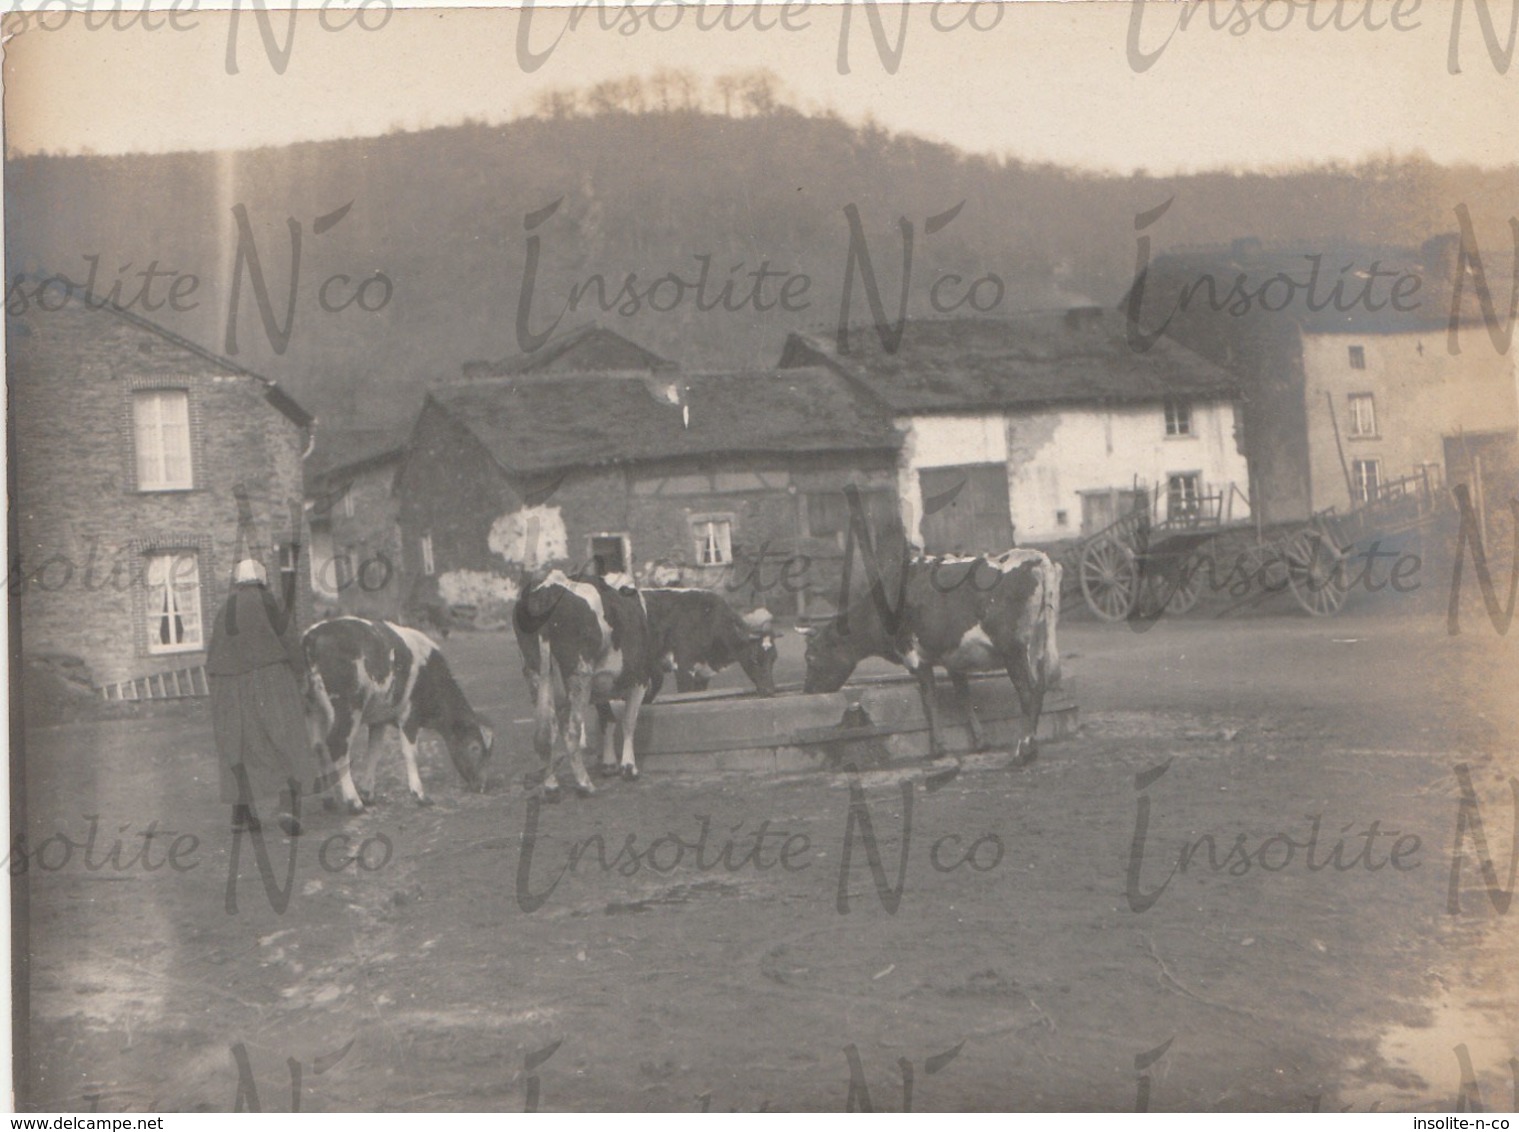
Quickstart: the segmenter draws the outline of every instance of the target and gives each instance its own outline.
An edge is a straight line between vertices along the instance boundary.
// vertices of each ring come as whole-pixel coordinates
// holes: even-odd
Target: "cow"
[[[930,733],[931,759],[943,757],[934,696],[934,667],[947,668],[954,690],[965,707],[975,748],[984,749],[984,735],[969,700],[968,672],[996,668],[1005,668],[1019,698],[1023,730],[1015,756],[1021,764],[1030,761],[1038,754],[1035,736],[1046,688],[1060,677],[1056,636],[1062,568],[1041,551],[1012,548],[990,556],[910,556],[889,580],[877,577],[869,592],[862,594],[822,628],[808,631],[806,693],[838,691],[861,660],[876,655],[903,665],[916,677]]]
[[[660,663],[652,674],[648,700],[653,700],[662,685],[665,671],[674,672],[677,692],[705,691],[713,673],[738,662],[762,696],[775,695],[773,669],[776,657],[775,631],[769,611],[759,610],[740,616],[720,595],[707,590],[669,587],[643,590],[654,654]]]
[[[420,779],[416,758],[418,732],[425,727],[444,738],[452,762],[469,788],[485,791],[487,762],[493,751],[493,731],[488,721],[472,709],[456,682],[440,649],[430,638],[415,629],[388,622],[345,616],[315,624],[302,636],[309,677],[307,696],[308,715],[314,744],[328,756],[342,802],[351,813],[361,813],[372,798],[380,744],[386,726],[396,726],[410,791],[418,805],[430,805]],[[359,776],[364,788],[356,788],[352,768],[361,728],[368,727]]]
[[[555,745],[561,738],[568,752],[576,792],[585,797],[594,793],[582,756],[588,745],[591,706],[595,707],[603,739],[602,775],[634,780],[639,776],[633,745],[639,709],[646,696],[655,666],[644,598],[628,578],[622,575],[569,577],[556,568],[527,590],[514,607],[513,622],[526,677],[535,701],[534,745],[544,765],[543,798],[557,802],[560,790],[553,766]],[[621,766],[614,759],[614,722],[610,702],[624,700]]]

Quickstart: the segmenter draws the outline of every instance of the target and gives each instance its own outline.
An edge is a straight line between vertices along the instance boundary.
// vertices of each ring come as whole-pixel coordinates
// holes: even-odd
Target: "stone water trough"
[[[681,694],[665,692],[640,711],[636,740],[639,768],[649,773],[668,771],[743,771],[774,772],[838,769],[850,763],[862,769],[918,760],[929,754],[929,734],[916,682],[906,674],[856,679],[836,693],[805,694],[794,684],[770,699],[739,690]],[[988,673],[970,678],[971,695],[990,750],[1011,750],[1021,734],[1017,694],[1004,673]],[[1072,735],[1077,725],[1077,705],[1069,680],[1046,694],[1038,732],[1041,743]],[[972,751],[968,727],[947,679],[937,684],[941,736],[947,752],[958,754]],[[512,721],[513,749],[532,751],[531,719]],[[600,757],[597,750],[588,761],[589,767]]]

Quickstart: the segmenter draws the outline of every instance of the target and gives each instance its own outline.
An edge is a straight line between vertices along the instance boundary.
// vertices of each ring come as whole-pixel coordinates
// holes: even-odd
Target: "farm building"
[[[1122,316],[1096,306],[989,319],[961,318],[907,320],[897,349],[889,352],[873,327],[858,328],[842,343],[815,335],[792,334],[785,344],[780,366],[826,366],[884,405],[905,437],[896,468],[902,521],[910,536],[931,551],[982,551],[1020,544],[1049,544],[1094,533],[1145,502],[1161,519],[1214,509],[1236,519],[1248,516],[1247,469],[1235,439],[1235,383],[1223,369],[1172,342],[1160,343],[1146,355],[1128,349]]]
[[[1243,435],[1254,478],[1252,496],[1267,522],[1298,520],[1328,509],[1341,511],[1414,482],[1433,486],[1485,476],[1513,485],[1519,406],[1513,355],[1489,336],[1495,322],[1483,311],[1474,276],[1459,269],[1459,239],[1452,235],[1433,238],[1418,249],[1364,246],[1266,248],[1257,239],[1157,258],[1131,292],[1139,335],[1147,341],[1163,327],[1166,336],[1236,372],[1244,394]],[[1509,295],[1511,271],[1506,257],[1501,268],[1488,259],[1486,283],[1494,295]]]
[[[76,295],[55,311],[36,310],[8,321],[16,540],[12,566],[12,592],[19,591],[21,643],[26,655],[79,658],[107,697],[141,698],[201,693],[210,624],[227,591],[233,566],[243,556],[261,559],[274,585],[283,569],[297,571],[302,620],[311,614],[310,587],[291,550],[302,523],[302,457],[311,440],[313,419],[278,386],[132,313]]]
[[[837,374],[822,368],[746,373],[682,373],[609,331],[595,329],[546,344],[541,354],[468,370],[475,378],[433,386],[416,422],[397,481],[405,572],[411,578],[436,578],[442,598],[452,606],[503,605],[514,597],[524,570],[551,560],[605,572],[630,571],[641,584],[676,583],[720,590],[739,607],[805,614],[829,608],[837,595],[848,517],[844,488],[855,484],[873,523],[894,522],[897,436],[886,413]]]
[[[390,619],[400,618],[405,603],[398,574],[401,555],[393,482],[404,451],[405,433],[398,429],[357,428],[323,429],[305,463],[306,502],[311,534],[309,562],[313,592],[319,605],[329,610]]]

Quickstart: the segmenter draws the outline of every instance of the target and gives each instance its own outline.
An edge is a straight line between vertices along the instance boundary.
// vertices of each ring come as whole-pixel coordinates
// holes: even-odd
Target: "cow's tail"
[[[1058,687],[1061,682],[1061,660],[1057,636],[1063,569],[1059,563],[1047,558],[1048,567],[1044,572],[1043,617],[1045,628],[1045,687]]]

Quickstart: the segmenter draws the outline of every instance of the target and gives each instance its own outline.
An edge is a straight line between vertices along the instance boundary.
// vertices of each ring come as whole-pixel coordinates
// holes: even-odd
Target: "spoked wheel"
[[[1080,563],[1080,583],[1087,605],[1097,617],[1109,621],[1121,620],[1127,617],[1135,602],[1138,589],[1138,571],[1133,552],[1115,539],[1105,536],[1095,540],[1084,548]]]
[[[1305,530],[1294,536],[1284,549],[1283,556],[1286,565],[1288,582],[1296,599],[1305,611],[1314,616],[1329,616],[1338,612],[1344,604],[1348,590],[1343,553],[1323,534],[1315,530]]]
[[[1142,611],[1151,616],[1156,615],[1164,601],[1164,612],[1169,615],[1183,615],[1196,605],[1202,589],[1202,557],[1193,553],[1172,568],[1149,573],[1144,584]]]

